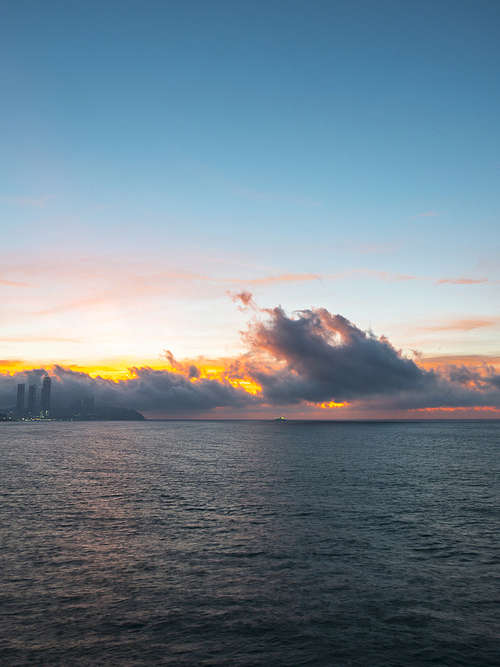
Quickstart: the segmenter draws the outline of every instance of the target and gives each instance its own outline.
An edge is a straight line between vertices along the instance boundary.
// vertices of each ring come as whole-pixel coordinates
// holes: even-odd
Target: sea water
[[[406,667],[430,665],[492,666],[500,663],[500,519],[499,500],[500,422],[335,423],[331,422],[177,421],[170,422],[0,423],[1,519],[0,664],[8,666],[138,666],[174,665],[281,666],[317,665]]]

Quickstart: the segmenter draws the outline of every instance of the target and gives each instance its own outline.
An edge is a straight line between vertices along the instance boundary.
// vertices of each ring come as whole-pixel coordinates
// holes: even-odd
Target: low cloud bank
[[[196,377],[192,369],[187,375],[167,370],[154,370],[148,367],[134,368],[130,369],[133,377],[125,380],[114,381],[100,377],[94,378],[85,373],[57,366],[49,370],[37,369],[16,374],[12,376],[2,376],[0,380],[0,405],[11,408],[15,403],[17,383],[26,382],[26,391],[29,384],[36,384],[39,399],[43,378],[48,373],[51,377],[51,405],[59,407],[66,407],[73,401],[93,396],[97,406],[113,406],[131,408],[139,411],[170,415],[210,411],[218,407],[244,408],[253,404],[255,400],[251,394],[239,388],[235,388],[226,380],[197,379],[194,383],[190,377]]]
[[[248,353],[230,363],[217,379],[204,378],[195,364],[176,361],[169,350],[163,354],[170,368],[157,370],[147,367],[131,368],[131,378],[118,381],[97,377],[58,366],[0,375],[0,407],[13,407],[18,383],[37,384],[39,398],[44,374],[52,377],[52,406],[65,408],[73,401],[93,396],[97,406],[119,406],[157,415],[178,416],[206,413],[218,408],[243,412],[274,405],[281,406],[304,404],[349,403],[358,410],[408,410],[432,408],[500,407],[500,374],[486,365],[473,368],[454,365],[444,366],[438,370],[426,370],[394,348],[387,339],[361,330],[344,317],[321,308],[300,311],[289,317],[282,308],[259,309],[247,291],[232,297],[255,314],[243,338],[249,349]],[[254,395],[232,384],[237,379],[255,382],[262,389]]]

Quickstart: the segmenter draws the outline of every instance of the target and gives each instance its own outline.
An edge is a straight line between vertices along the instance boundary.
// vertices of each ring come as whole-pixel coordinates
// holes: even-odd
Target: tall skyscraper
[[[28,398],[28,416],[33,416],[35,413],[36,390],[36,384],[34,385],[30,385],[29,387]]]
[[[49,417],[50,406],[50,402],[51,380],[49,376],[44,376],[43,383],[41,393],[41,404],[40,415],[43,419]]]
[[[90,414],[93,412],[95,405],[95,398],[93,397],[84,397],[83,400],[83,410],[84,414]]]
[[[17,395],[16,412],[18,416],[23,417],[24,415],[25,388],[25,384],[20,382],[17,386]]]

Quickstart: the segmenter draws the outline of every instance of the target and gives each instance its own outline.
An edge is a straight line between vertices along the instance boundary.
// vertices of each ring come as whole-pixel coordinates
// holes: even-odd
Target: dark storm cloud
[[[155,370],[145,367],[133,369],[135,377],[123,383],[124,391],[131,405],[142,406],[135,409],[166,411],[172,412],[183,411],[193,412],[211,410],[217,407],[243,407],[252,404],[254,398],[243,390],[235,388],[225,380],[198,379],[194,382],[190,381],[189,377],[164,370]],[[190,371],[198,372],[195,367],[191,366]]]
[[[436,375],[431,371],[422,370],[412,360],[405,358],[384,338],[377,339],[371,334],[362,331],[340,315],[333,315],[324,309],[304,310],[295,318],[288,317],[280,307],[268,311],[269,319],[252,323],[246,338],[253,348],[266,353],[285,364],[283,369],[273,372],[257,372],[256,379],[261,385],[267,399],[279,403],[297,402],[303,400],[315,402],[333,401],[338,402],[355,400],[378,394],[391,394],[415,388],[422,390],[436,383]]]
[[[493,367],[484,364],[476,367],[470,367],[451,365],[447,366],[444,373],[445,377],[449,379],[451,383],[461,384],[465,387],[476,389],[483,392],[487,392],[493,390],[500,390],[500,376]]]
[[[446,375],[451,382],[463,385],[468,385],[472,384],[477,387],[481,380],[481,374],[477,370],[468,368],[462,365],[463,366],[450,365],[446,370]]]
[[[500,406],[499,376],[491,370],[450,367],[446,374],[425,370],[396,350],[385,337],[376,338],[372,333],[362,331],[341,315],[334,315],[322,308],[300,311],[296,317],[288,317],[281,308],[266,310],[267,319],[253,321],[245,337],[248,344],[256,351],[267,354],[281,363],[281,368],[274,370],[249,361],[245,369],[262,387],[264,398],[268,403],[283,404],[309,402],[362,402],[372,405],[375,401],[380,408],[407,409],[445,406],[449,407]]]
[[[489,381],[492,386],[498,390],[500,390],[500,374],[492,374],[489,379]]]

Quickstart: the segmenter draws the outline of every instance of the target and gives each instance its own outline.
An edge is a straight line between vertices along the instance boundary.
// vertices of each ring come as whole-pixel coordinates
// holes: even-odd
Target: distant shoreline
[[[16,414],[16,409],[0,410],[0,421],[7,422],[21,421],[28,422],[46,422],[65,421],[79,422],[102,421],[146,421],[146,418],[136,410],[124,408],[112,407],[108,407],[96,408],[86,413],[77,413],[67,408],[55,408],[51,410],[49,417],[42,417],[36,416],[19,418]]]
[[[252,423],[263,422],[267,423],[276,422],[275,418],[212,418],[186,418],[182,417],[162,418],[148,418],[136,411],[132,411],[136,416],[97,416],[93,415],[85,416],[61,417],[56,416],[45,418],[40,417],[19,419],[10,417],[0,412],[0,422],[10,423],[19,422],[33,423],[56,422],[90,422],[113,421],[160,422],[237,422]],[[469,423],[500,423],[500,418],[449,418],[377,419],[356,420],[350,419],[321,419],[287,418],[286,421],[277,423],[286,423],[294,425],[301,424],[328,424],[332,425],[353,424],[365,425],[374,424],[386,424],[439,423],[443,424],[456,422]]]

